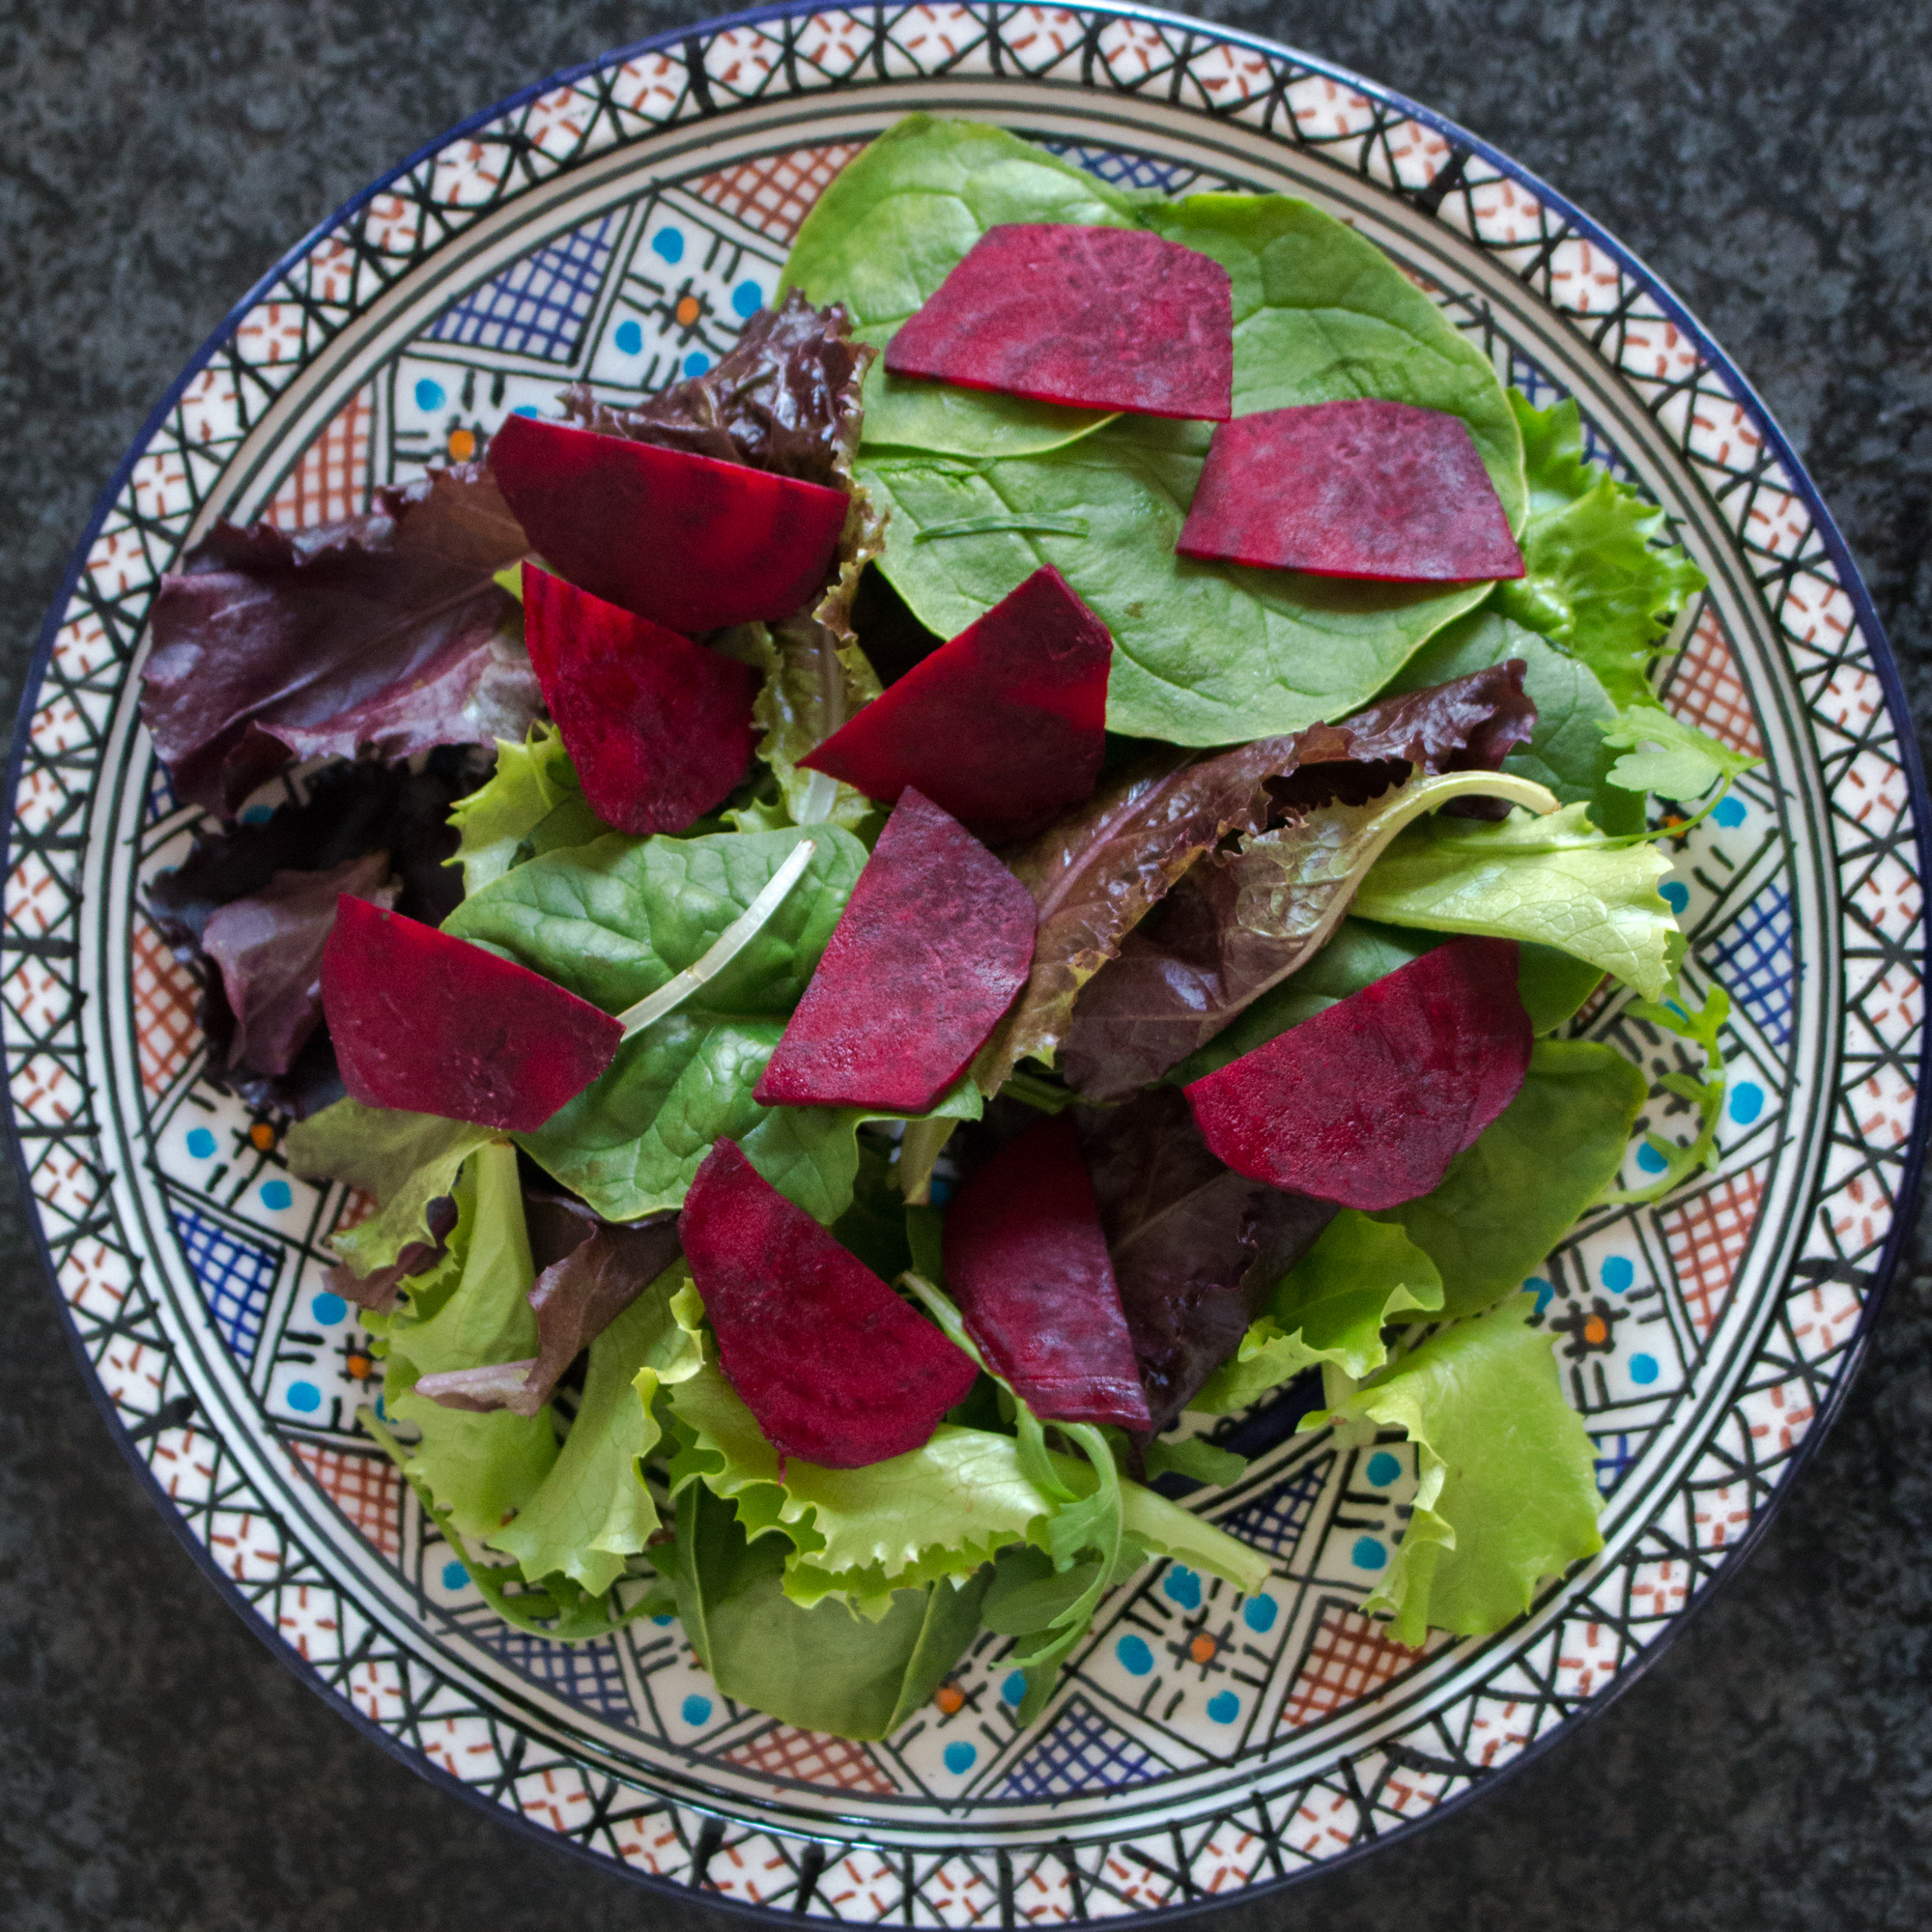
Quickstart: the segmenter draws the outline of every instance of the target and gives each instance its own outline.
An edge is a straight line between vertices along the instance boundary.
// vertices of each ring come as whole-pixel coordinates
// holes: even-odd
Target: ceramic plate
[[[98,1390],[161,1505],[222,1590],[321,1691],[423,1773],[645,1881],[767,1909],[916,1926],[1151,1915],[1281,1883],[1439,1814],[1550,1741],[1639,1669],[1762,1524],[1854,1367],[1919,1150],[1921,800],[1893,668],[1840,540],[1783,438],[1720,351],[1631,254],[1513,163],[1436,117],[1314,60],[1196,22],[1122,9],[940,5],[745,16],[640,46],[516,98],[406,164],[297,246],[189,366],[109,491],[40,652],[16,744],[1,974],[12,1110],[52,1275]],[[508,411],[544,407],[572,379],[629,395],[707,366],[768,297],[803,213],[859,145],[914,107],[997,121],[1111,181],[1170,190],[1225,186],[1303,194],[1379,242],[1533,400],[1576,396],[1597,452],[1659,501],[1711,582],[1676,634],[1662,687],[1671,709],[1765,762],[1688,841],[1666,889],[1695,938],[1690,988],[1727,987],[1736,1007],[1720,1165],[1659,1207],[1598,1212],[1528,1284],[1597,1447],[1606,1548],[1499,1635],[1402,1648],[1357,1607],[1399,1534],[1415,1473],[1404,1447],[1286,1435],[1212,1512],[1275,1564],[1258,1598],[1171,1566],[1114,1597],[1040,1724],[1018,1732],[1005,1641],[986,1635],[913,1723],[876,1747],[803,1733],[724,1701],[668,1621],[571,1648],[499,1625],[354,1416],[381,1377],[351,1308],[324,1289],[325,1242],[367,1205],[287,1173],[275,1123],[202,1082],[192,983],[136,906],[140,881],[184,857],[199,814],[176,804],[137,720],[135,671],[156,580],[218,517],[305,525],[360,511],[374,486],[479,450]],[[1581,1023],[1658,1073],[1674,1054],[1611,1003]]]

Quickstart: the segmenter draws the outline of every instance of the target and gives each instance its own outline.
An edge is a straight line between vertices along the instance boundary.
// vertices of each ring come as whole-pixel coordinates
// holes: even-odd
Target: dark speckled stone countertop
[[[700,1908],[673,1906],[514,1833],[414,1778],[297,1683],[209,1589],[133,1482],[71,1363],[8,1175],[0,1182],[0,1275],[8,1345],[0,1361],[0,1925],[8,1932],[333,1932],[371,1925],[470,1932],[726,1922]],[[1932,715],[1932,60],[1924,0],[1259,0],[1198,10],[1351,66],[1450,114],[1514,155],[1618,233],[1678,289],[1769,400],[1844,526],[1899,656],[1922,730]],[[1216,1932],[1345,1923],[1359,1932],[1704,1932],[1926,1927],[1932,1920],[1932,1242],[1922,1226],[1841,1420],[1756,1552],[1615,1707],[1473,1808],[1358,1864],[1210,1920]],[[279,251],[391,162],[524,81],[709,10],[591,0],[14,0],[1,10],[0,438],[13,476],[0,499],[1,693],[15,703],[31,644],[96,495],[179,366]]]

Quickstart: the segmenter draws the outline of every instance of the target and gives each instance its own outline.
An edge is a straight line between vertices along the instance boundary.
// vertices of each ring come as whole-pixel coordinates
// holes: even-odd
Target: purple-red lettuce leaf
[[[298,532],[219,523],[163,581],[151,622],[154,647],[143,674],[142,713],[179,797],[231,814],[260,782],[292,758],[369,751],[393,762],[437,746],[523,738],[540,698],[521,645],[499,636],[515,605],[493,578],[527,547],[489,476],[467,467],[439,472],[405,489],[384,489],[367,515]]]
[[[1172,1423],[1218,1366],[1232,1355],[1282,1276],[1313,1243],[1335,1211],[1329,1204],[1283,1192],[1235,1174],[1210,1153],[1179,1091],[1157,1087],[1119,1109],[1077,1109],[1080,1135],[1155,1433]]]

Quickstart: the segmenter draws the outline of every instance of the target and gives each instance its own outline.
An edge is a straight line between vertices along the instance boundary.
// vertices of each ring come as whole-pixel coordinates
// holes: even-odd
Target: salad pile
[[[935,1693],[983,1629],[1026,1680],[1018,1721],[1037,1719],[1107,1591],[1162,1558],[1259,1590],[1268,1561],[1185,1506],[1241,1474],[1226,1419],[1284,1400],[1315,1425],[1413,1445],[1417,1482],[1406,1533],[1367,1604],[1403,1642],[1499,1629],[1599,1540],[1592,1453],[1520,1285],[1616,1179],[1646,1111],[1677,1115],[1657,1197],[1711,1156],[1721,1094],[1722,999],[1684,1006],[1665,849],[1747,763],[1662,710],[1648,676],[1699,576],[1638,496],[1585,457],[1576,407],[1534,410],[1378,248],[1311,205],[1278,195],[1126,193],[993,128],[912,116],[857,156],[804,222],[775,305],[713,369],[630,407],[573,389],[554,419],[511,417],[487,452],[317,529],[217,526],[161,589],[143,713],[178,793],[223,821],[147,889],[154,917],[201,979],[208,1076],[282,1127],[288,1165],[369,1196],[330,1275],[375,1338],[383,1389],[360,1413],[503,1618],[564,1641],[671,1614],[726,1697],[817,1731],[881,1737]],[[1607,977],[1707,1061],[1660,1093],[1608,1044],[1562,1036]]]

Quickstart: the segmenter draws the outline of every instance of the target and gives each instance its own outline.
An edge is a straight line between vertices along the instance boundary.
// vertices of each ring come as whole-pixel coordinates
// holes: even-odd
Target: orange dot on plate
[[[695,296],[687,294],[679,300],[674,311],[676,320],[682,326],[690,326],[697,320],[701,313],[700,303]]]
[[[1218,1645],[1212,1636],[1204,1632],[1198,1634],[1192,1638],[1189,1648],[1189,1654],[1192,1661],[1200,1665],[1209,1662],[1217,1653]]]
[[[272,1149],[275,1143],[276,1135],[273,1125],[267,1122],[255,1122],[249,1129],[249,1138],[251,1145],[259,1151],[266,1151]]]
[[[934,1694],[934,1702],[943,1713],[949,1716],[953,1715],[965,1705],[965,1693],[955,1684],[943,1684]]]
[[[1602,1318],[1593,1316],[1586,1320],[1583,1329],[1584,1341],[1593,1346],[1601,1346],[1608,1337],[1608,1325]]]
[[[474,455],[476,447],[476,438],[471,430],[457,427],[449,432],[446,444],[447,452],[451,460],[460,462],[470,460]]]
[[[350,1375],[356,1379],[364,1378],[370,1374],[371,1364],[367,1357],[357,1354],[353,1354],[348,1357],[346,1366]]]

